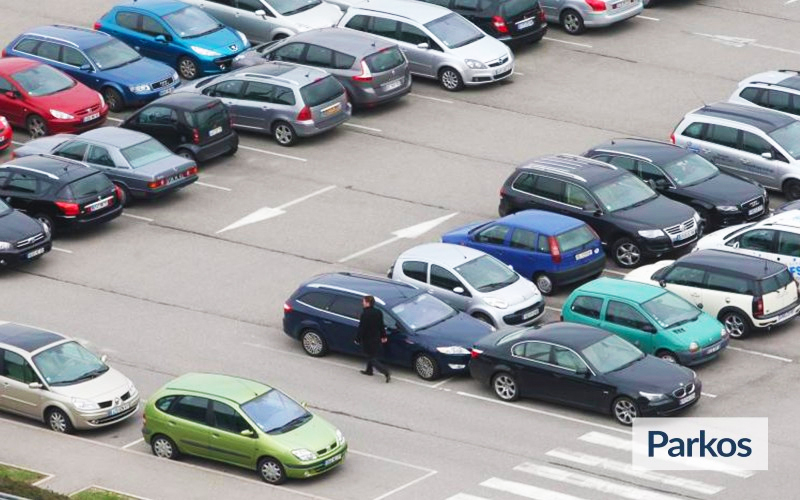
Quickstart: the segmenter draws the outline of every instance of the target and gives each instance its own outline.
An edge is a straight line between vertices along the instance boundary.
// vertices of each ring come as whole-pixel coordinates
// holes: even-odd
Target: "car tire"
[[[109,111],[116,112],[122,111],[124,108],[124,101],[121,94],[115,89],[111,87],[106,87],[102,89],[102,95],[109,109]]]
[[[496,396],[503,401],[516,401],[519,397],[519,388],[515,378],[511,373],[505,372],[496,373],[492,378],[492,388]]]
[[[440,368],[436,360],[426,354],[419,354],[414,359],[414,370],[417,375],[424,380],[428,381],[436,379],[440,376]]]
[[[33,216],[33,218],[39,221],[39,222],[48,226],[51,235],[55,234],[55,227],[53,221],[51,217],[43,213],[40,213]]]
[[[70,434],[74,431],[74,427],[68,415],[62,409],[53,407],[47,410],[46,415],[46,422],[49,428],[54,431],[65,434]]]
[[[571,35],[581,35],[585,30],[585,25],[582,16],[576,11],[572,9],[568,9],[561,13],[560,20],[561,24],[567,33]]]
[[[290,124],[284,121],[279,121],[272,125],[272,136],[279,145],[287,147],[294,145],[297,139],[295,130],[293,128]]]
[[[151,448],[152,452],[156,457],[163,458],[170,460],[175,460],[180,457],[180,452],[177,446],[173,440],[166,436],[161,434],[156,434],[151,440]]]
[[[195,155],[188,149],[184,148],[179,148],[175,153],[179,156],[197,163]]]
[[[183,78],[187,80],[193,80],[199,76],[199,69],[196,61],[190,57],[184,56],[179,58],[178,63],[178,68],[179,75]]]
[[[656,356],[661,359],[667,361],[671,363],[680,364],[680,362],[676,354],[668,350],[664,349],[656,352]]]
[[[503,198],[500,202],[498,209],[498,214],[499,212],[500,217],[504,217],[513,213],[515,213],[510,203],[507,199]]]
[[[738,339],[742,339],[749,335],[753,327],[752,326],[748,317],[743,313],[734,309],[729,309],[721,312],[718,318],[725,328],[731,338]]]
[[[458,71],[450,67],[444,67],[439,72],[438,78],[441,85],[446,90],[455,92],[463,89],[464,85],[463,79]]]
[[[625,237],[623,237],[616,240],[612,246],[612,257],[615,263],[621,267],[626,268],[633,268],[639,265],[642,259],[642,252],[638,245],[632,239]]]
[[[29,115],[26,120],[26,127],[29,135],[34,139],[48,135],[49,131],[46,123],[44,119],[40,116],[36,114]]]
[[[472,313],[472,317],[478,320],[488,324],[491,326],[496,326],[493,321],[492,318],[485,314],[480,312]]]
[[[312,357],[322,357],[328,354],[328,350],[329,350],[327,342],[321,334],[315,330],[311,329],[305,329],[300,336],[301,344],[305,352]]]
[[[643,0],[643,4],[644,8],[647,8],[656,4],[656,0]]]
[[[696,211],[700,217],[700,221],[697,228],[697,239],[699,240],[704,235],[706,231],[709,227],[709,218],[710,216],[708,211],[699,207]]]
[[[800,180],[794,179],[789,179],[784,183],[783,188],[783,192],[785,196],[788,201],[792,201],[800,199]]]
[[[615,419],[622,425],[631,426],[633,422],[633,420],[639,416],[639,411],[638,406],[634,400],[626,396],[622,396],[614,400],[612,404],[612,413]]]
[[[122,197],[119,201],[123,207],[129,206],[133,203],[133,198],[130,192],[124,185],[115,183],[115,184],[119,189],[122,195]]]
[[[283,465],[276,459],[272,457],[264,457],[258,461],[258,473],[262,480],[268,483],[268,484],[277,485],[283,484],[287,478]]]
[[[552,279],[545,273],[538,273],[533,276],[533,281],[536,286],[539,290],[542,295],[549,296],[555,293],[556,288],[555,284]]]

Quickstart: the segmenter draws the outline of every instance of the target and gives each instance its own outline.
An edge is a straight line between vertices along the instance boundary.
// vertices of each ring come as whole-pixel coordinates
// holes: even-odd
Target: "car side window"
[[[328,309],[330,312],[344,316],[353,319],[358,320],[363,310],[363,307],[360,299],[346,296],[336,296]]]
[[[290,43],[272,52],[271,60],[279,61],[296,62],[301,61],[303,53],[306,47],[306,44],[300,43]]]
[[[273,103],[277,104],[290,105],[294,105],[296,101],[294,92],[291,88],[278,85],[275,85],[274,88],[273,99]]]
[[[482,243],[497,244],[502,245],[504,242],[510,227],[499,224],[494,224],[482,230],[476,234],[475,241]]]
[[[33,371],[29,363],[19,354],[7,350],[3,350],[2,375],[9,378],[25,384],[33,382],[38,382],[38,378]]]
[[[694,287],[703,287],[705,272],[704,270],[676,265],[669,272],[665,277],[665,281],[671,284]]]
[[[22,194],[33,194],[39,191],[37,178],[32,175],[23,173],[15,172],[11,177],[6,187],[6,190]]]
[[[430,271],[430,285],[441,288],[452,292],[455,288],[460,287],[465,290],[466,290],[458,278],[446,269],[432,263]]]
[[[328,308],[334,297],[330,294],[325,293],[321,292],[310,292],[301,296],[297,299],[298,301],[306,304],[313,307],[324,310]]]
[[[549,363],[550,361],[551,344],[533,341],[529,341],[516,344],[512,349],[512,354],[515,356],[522,357],[534,361]]]
[[[258,82],[248,82],[242,97],[243,99],[248,100],[267,103],[273,102],[274,90],[274,85],[268,83]]]
[[[599,319],[603,303],[603,299],[589,296],[577,296],[573,302],[570,308],[572,312],[595,319]]]
[[[701,139],[704,135],[703,133],[705,124],[700,122],[694,122],[685,129],[684,130],[681,135],[692,138]]]
[[[773,149],[771,145],[764,139],[752,133],[743,131],[742,134],[742,145],[741,149],[747,152],[759,155],[766,152],[771,153]]]
[[[740,92],[739,97],[751,102],[756,102],[761,89],[754,87],[747,87]]]
[[[531,251],[535,251],[537,246],[537,233],[522,229],[515,229],[511,236],[510,243],[510,247]]]
[[[115,18],[116,24],[124,28],[136,31],[138,30],[138,21],[140,16],[138,14],[131,12],[121,11],[117,13]]]
[[[236,0],[236,6],[240,9],[251,12],[255,12],[259,10],[263,10],[267,12],[269,11],[263,6],[259,0]],[[225,2],[219,2],[221,3],[225,3],[232,6],[234,0],[225,0]]]
[[[394,20],[380,17],[372,17],[372,25],[369,31],[373,34],[390,38],[396,39],[398,38],[397,33],[398,22]]]
[[[570,205],[587,210],[594,210],[598,208],[595,202],[586,190],[580,187],[570,183],[565,183],[565,202]]]
[[[734,148],[738,148],[738,142],[739,130],[731,127],[716,125],[709,125],[710,129],[707,133],[706,140],[724,146]]]
[[[62,49],[61,56],[60,60],[65,64],[75,67],[79,68],[90,63],[88,61],[80,51],[74,48],[65,46]]]
[[[772,109],[787,112],[791,112],[791,94],[777,90],[769,90],[766,92],[767,102],[766,106]]]
[[[141,32],[152,36],[165,35],[167,34],[167,32],[160,22],[157,21],[151,17],[146,15],[142,15],[142,21]]]
[[[42,42],[36,50],[36,55],[42,58],[48,59],[54,61],[58,61],[60,49],[60,45],[52,42],[48,42],[44,41],[46,42]]]
[[[176,417],[207,425],[207,415],[209,400],[206,398],[194,396],[182,396],[177,402],[172,405],[170,413]]]
[[[400,25],[400,35],[399,39],[404,42],[414,45],[417,45],[421,43],[428,43],[429,37],[422,31],[416,27],[410,24],[401,22]]]
[[[427,282],[427,263],[419,261],[405,261],[402,265],[402,271],[404,275],[412,279],[425,283]]]
[[[800,234],[784,231],[779,231],[779,238],[778,253],[782,255],[786,255],[794,257],[800,257]]]
[[[24,38],[18,42],[14,48],[14,50],[20,52],[29,54],[33,54],[39,42],[38,40],[29,38]]]
[[[549,237],[545,235],[539,235],[537,247],[538,251],[549,255],[551,253],[550,248],[550,244]]]
[[[368,27],[370,16],[360,15],[355,15],[346,23],[346,27],[357,30],[364,31],[368,31]]]
[[[336,69],[350,69],[355,61],[355,57],[339,52],[334,52],[334,58],[333,67]]]
[[[639,177],[643,180],[648,181],[652,180],[653,181],[666,180],[665,174],[658,167],[648,162],[640,161],[636,163],[638,163],[639,171]]]
[[[716,272],[709,272],[707,288],[718,291],[740,294],[751,294],[748,280],[740,277],[732,276]]]
[[[242,431],[249,430],[253,431],[251,427],[239,413],[235,409],[224,403],[217,401],[212,401],[212,408],[213,426],[220,430],[236,434],[240,434]]]
[[[544,176],[539,176],[536,180],[534,187],[534,194],[553,201],[563,202],[564,181]]]
[[[177,123],[177,114],[172,109],[159,106],[154,106],[141,110],[137,117],[138,124],[165,124],[167,125]]]
[[[636,160],[625,156],[615,156],[610,157],[608,162],[613,165],[620,167],[636,175]]]
[[[241,80],[228,80],[215,85],[213,85],[203,91],[204,94],[214,97],[227,98],[239,98],[244,82]]]
[[[757,230],[750,231],[742,235],[739,240],[739,248],[758,251],[770,252],[774,252],[774,247],[775,231],[768,229],[755,229]]]
[[[631,306],[627,304],[611,300],[608,305],[606,312],[606,319],[608,322],[639,330],[643,330],[647,328],[652,328],[652,324],[639,312]]]
[[[309,43],[305,58],[305,62],[311,65],[328,68],[332,67],[333,51],[328,48],[310,44]]]
[[[553,360],[556,365],[564,369],[576,372],[586,366],[583,362],[575,353],[568,349],[558,346],[553,346]]]
[[[0,77],[0,92],[5,92],[14,91],[16,90],[9,81],[2,77]]]
[[[168,413],[170,408],[173,403],[178,397],[173,395],[171,396],[166,396],[161,398],[155,402],[156,408],[163,412]]]
[[[512,187],[517,190],[530,194],[534,194],[534,185],[536,177],[532,174],[528,173],[522,173],[513,181]]]
[[[86,151],[88,147],[87,143],[80,141],[70,141],[58,148],[54,155],[78,161],[83,161]]]
[[[92,145],[86,158],[87,162],[99,165],[111,167],[115,167],[116,166],[107,149],[102,147]]]

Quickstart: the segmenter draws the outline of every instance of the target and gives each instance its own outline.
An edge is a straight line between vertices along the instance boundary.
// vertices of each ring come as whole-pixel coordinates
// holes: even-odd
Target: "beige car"
[[[76,429],[88,429],[106,426],[125,420],[137,412],[140,396],[133,383],[118,371],[106,365],[106,356],[99,358],[76,341],[59,334],[28,326],[0,321],[0,409],[44,421],[52,429],[58,432],[68,433]]]

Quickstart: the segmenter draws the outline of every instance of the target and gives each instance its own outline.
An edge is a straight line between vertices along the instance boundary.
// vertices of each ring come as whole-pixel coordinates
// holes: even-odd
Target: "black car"
[[[0,265],[12,265],[37,259],[52,248],[50,228],[43,224],[14,209],[0,199]]]
[[[160,98],[137,111],[119,125],[122,127],[146,133],[159,141],[172,151],[196,162],[203,162],[222,155],[233,155],[237,151],[239,141],[237,133],[232,129],[230,116],[224,104],[218,99],[199,94],[185,93],[177,93]]]
[[[660,195],[635,176],[624,170],[603,162],[579,156],[563,154],[542,157],[531,160],[516,169],[501,188],[499,212],[501,216],[532,208],[565,214],[586,222],[596,231],[616,263],[622,267],[629,268],[639,265],[644,256],[657,257],[686,247],[698,239],[699,216],[694,209]]]
[[[537,42],[543,38],[547,31],[547,24],[544,11],[540,5],[539,0],[421,0],[426,2],[446,7],[466,18],[485,32],[506,43],[519,42]]]
[[[0,165],[0,197],[14,208],[36,219],[49,228],[51,232],[69,229],[76,229],[109,221],[117,217],[122,213],[123,207],[120,201],[122,195],[105,174],[80,162],[60,157],[48,155],[34,155],[15,159],[10,162]]]
[[[590,149],[584,155],[625,169],[648,183],[650,187],[671,199],[689,205],[697,211],[701,219],[700,233],[763,218],[768,212],[769,199],[766,190],[755,182],[724,172],[699,155],[673,144],[650,140],[629,138],[613,140]]]
[[[473,346],[469,368],[471,376],[480,383],[490,386],[500,400],[511,401],[524,397],[537,398],[613,415],[621,424],[630,425],[635,417],[664,416],[693,405],[701,397],[701,383],[692,370],[644,353],[620,337],[595,327],[564,322],[513,331],[501,330],[486,337]]]

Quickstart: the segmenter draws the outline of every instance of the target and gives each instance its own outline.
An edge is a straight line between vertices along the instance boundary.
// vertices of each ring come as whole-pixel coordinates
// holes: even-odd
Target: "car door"
[[[431,77],[436,77],[436,58],[438,45],[434,43],[428,35],[419,28],[407,22],[397,22],[398,28],[398,34],[390,38],[396,39],[401,50],[406,56],[409,62],[409,69],[411,73]],[[375,23],[387,21],[380,18],[375,18]],[[418,46],[421,44],[428,44],[425,48]]]
[[[697,306],[703,305],[705,308],[703,291],[705,280],[705,270],[687,266],[677,263],[663,276],[662,281],[666,284],[665,288]]]
[[[141,23],[138,30],[141,34],[141,54],[160,61],[169,61],[173,56],[170,44],[172,40],[172,36],[167,28],[163,25],[161,21],[154,17],[149,15],[143,14],[141,17]]]
[[[774,149],[768,141],[761,137],[753,133],[746,131],[742,131],[739,147],[740,152],[737,159],[740,165],[740,171],[765,186],[780,189],[780,181],[781,175],[777,168],[780,162],[774,159],[773,153]],[[769,155],[769,159],[761,155],[765,154]]]
[[[603,321],[601,324],[603,328],[616,334],[634,345],[644,352],[652,354],[654,344],[653,339],[656,329],[645,316],[632,305],[618,300],[609,299],[606,307]]]
[[[102,28],[108,33],[121,40],[144,55],[147,53],[142,51],[142,43],[144,36],[139,32],[140,20],[141,16],[137,13],[123,10],[118,10],[115,16],[114,23],[108,23]]]
[[[743,233],[726,244],[739,249],[740,254],[741,253],[772,260],[777,260],[778,255],[777,251],[778,231],[772,229],[762,228],[756,228]]]
[[[212,399],[211,404],[212,429],[209,440],[209,455],[214,459],[247,467],[255,463],[256,458],[258,440],[256,432],[239,412],[229,405]],[[243,436],[242,432],[249,433],[250,433]]]
[[[12,125],[18,126],[24,124],[24,104],[21,92],[6,78],[0,76],[0,115],[5,116]]]
[[[35,215],[35,203],[39,195],[48,187],[42,180],[42,183],[37,175],[30,173],[13,171],[4,187],[0,191],[2,196],[10,198],[9,204],[16,209],[31,216]]]
[[[322,326],[325,331],[325,337],[330,348],[336,351],[354,354],[361,353],[361,347],[355,344],[360,316],[363,310],[361,299],[353,296],[337,294],[333,301],[329,304],[326,312],[322,318]]]
[[[98,88],[99,81],[94,75],[92,71],[93,67],[86,56],[79,50],[75,48],[67,46],[62,46],[59,59],[62,64],[61,69],[80,82],[92,88]]]
[[[552,262],[550,255],[538,250],[538,242],[539,234],[530,230],[518,228],[513,228],[510,237],[507,239],[508,245],[503,247],[503,262],[509,265],[516,271],[528,279],[532,279],[537,271],[545,269],[548,261]]]
[[[745,176],[749,178],[749,170],[745,170],[744,167],[738,159],[739,130],[735,128],[721,125],[712,124],[708,124],[705,129],[703,137],[704,143],[699,145],[699,154],[707,159],[723,170]]]
[[[169,149],[174,151],[182,143],[178,126],[178,117],[175,111],[165,106],[153,105],[141,110],[125,122],[125,127],[145,133],[151,136],[163,144]]]
[[[429,278],[430,290],[432,294],[455,309],[461,311],[466,311],[471,303],[471,295],[465,284],[460,281],[450,270],[436,264],[431,264],[430,269]]]
[[[99,145],[90,145],[84,161],[91,166],[104,172],[113,182],[122,184],[131,190],[142,192],[147,189],[147,182],[136,175],[135,171],[126,165],[118,165],[107,148]]]
[[[606,385],[595,380],[592,372],[586,363],[572,350],[564,346],[553,345],[551,362],[556,366],[552,371],[552,382],[550,386],[552,393],[552,399],[557,400],[570,405],[592,409],[600,408],[602,404],[606,399],[610,389]]]
[[[281,116],[280,112],[285,110],[285,106],[279,106],[274,103],[274,97],[276,93],[276,85],[264,82],[248,81],[245,85],[242,95],[242,103],[239,110],[240,126],[256,130],[270,131],[272,122]]]
[[[43,389],[30,389],[29,384],[34,382],[41,383],[31,366],[20,354],[6,349],[0,349],[0,407],[7,410],[23,415],[40,419],[43,411]]]
[[[418,352],[426,348],[418,343],[419,339],[417,335],[411,331],[391,314],[388,309],[379,305],[375,305],[382,313],[387,336],[387,342],[384,346],[383,358],[388,362],[402,366],[412,366],[413,357]]]
[[[470,235],[471,241],[469,246],[489,254],[506,263],[508,247],[505,245],[512,228],[506,225],[497,223],[492,223]]]
[[[570,310],[576,317],[573,319],[583,324],[599,327],[601,326],[601,313],[604,301],[602,298],[585,295],[577,295],[570,306]]]
[[[209,447],[210,437],[213,430],[209,423],[209,409],[211,401],[204,397],[189,395],[183,395],[169,407],[169,416],[166,419],[167,424],[165,429],[168,435],[177,445],[182,452],[208,458],[214,458],[211,454]]]
[[[230,117],[234,126],[249,128],[245,120],[247,103],[242,98],[242,94],[245,84],[243,80],[233,79],[235,80],[227,80],[203,89],[202,93],[209,96],[218,98],[225,104],[229,111]]]
[[[795,280],[800,280],[800,234],[793,232],[782,230],[778,232],[778,248],[775,260],[786,265],[795,278]]]
[[[237,9],[234,12],[234,20],[230,23],[224,23],[235,27],[244,33],[250,42],[265,42],[270,40],[272,31],[282,24],[269,6],[265,6],[260,0],[236,0]],[[255,14],[259,11],[264,12],[263,16]]]
[[[553,367],[550,363],[552,346],[550,343],[535,341],[523,341],[511,346],[511,358],[520,393],[520,396],[548,399],[552,398],[552,390],[550,386],[552,379],[551,371]]]

